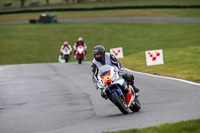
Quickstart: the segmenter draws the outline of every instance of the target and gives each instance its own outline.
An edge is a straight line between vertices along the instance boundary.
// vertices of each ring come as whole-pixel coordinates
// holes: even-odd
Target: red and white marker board
[[[122,47],[118,47],[120,48],[114,48],[110,49],[110,53],[116,56],[116,58],[123,58],[124,56],[123,55],[123,51]]]
[[[164,64],[163,56],[163,52],[161,48],[160,50],[157,50],[145,51],[146,57],[146,62],[147,66],[155,65]]]

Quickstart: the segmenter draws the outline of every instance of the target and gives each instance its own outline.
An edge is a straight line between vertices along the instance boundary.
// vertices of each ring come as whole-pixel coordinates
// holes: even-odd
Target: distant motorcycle
[[[69,50],[66,46],[62,51],[64,58],[65,62],[68,62],[70,58],[70,48]]]
[[[134,112],[138,112],[140,110],[141,106],[138,97],[134,91],[131,85],[127,86],[129,87],[129,91],[126,95],[123,91],[123,88],[127,87],[126,82],[123,78],[119,76],[118,72],[116,72],[114,71],[114,67],[109,65],[103,65],[99,70],[99,76],[98,74],[99,81],[97,84],[100,89],[104,92],[112,103],[117,106],[120,111],[124,114],[128,114],[129,113],[129,109]]]
[[[80,64],[83,62],[81,61],[85,59],[85,48],[84,47],[80,45],[80,47],[79,45],[76,49],[76,54],[75,52],[76,56],[76,60],[77,59],[79,64]]]

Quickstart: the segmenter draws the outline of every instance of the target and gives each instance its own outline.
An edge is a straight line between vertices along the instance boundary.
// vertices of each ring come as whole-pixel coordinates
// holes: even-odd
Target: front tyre
[[[112,93],[111,96],[115,104],[123,114],[128,114],[129,113],[129,109],[128,108],[125,104],[127,103],[124,101],[123,100],[116,91]]]
[[[78,64],[81,64],[82,62],[81,55],[77,55]]]
[[[69,55],[65,55],[65,62],[68,62],[70,57]]]
[[[82,63],[82,59],[79,59],[78,62],[80,65]]]

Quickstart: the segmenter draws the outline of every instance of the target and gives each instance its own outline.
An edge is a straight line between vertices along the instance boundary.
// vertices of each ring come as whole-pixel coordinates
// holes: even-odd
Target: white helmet
[[[68,45],[68,42],[66,41],[65,40],[64,45]]]
[[[78,39],[79,42],[82,42],[83,40],[82,36],[81,38],[80,36]]]

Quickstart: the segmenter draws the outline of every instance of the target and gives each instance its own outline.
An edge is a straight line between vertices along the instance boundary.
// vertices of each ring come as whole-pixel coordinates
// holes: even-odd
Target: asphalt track
[[[135,72],[134,71],[136,86],[140,88],[140,99],[142,106],[141,111],[124,115],[108,100],[104,100],[100,95],[100,91],[95,89],[91,78],[92,72],[91,74],[90,62],[84,62],[80,66],[77,62],[62,64],[58,63],[36,64],[12,65],[4,65],[0,66],[0,132],[3,133],[98,133],[104,131],[111,131],[123,129],[138,128],[159,125],[165,123],[171,123],[180,121],[200,118],[200,84],[196,83],[192,84],[188,81],[176,80]]]
[[[81,19],[65,20],[58,20],[59,23],[73,23],[73,22],[77,23],[94,22],[169,22],[186,23],[200,23],[200,19],[194,18],[103,18],[99,19]],[[22,22],[18,21],[20,22],[0,22],[0,24],[4,25],[11,24],[27,24],[30,22],[28,21],[20,21]]]

